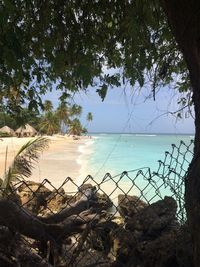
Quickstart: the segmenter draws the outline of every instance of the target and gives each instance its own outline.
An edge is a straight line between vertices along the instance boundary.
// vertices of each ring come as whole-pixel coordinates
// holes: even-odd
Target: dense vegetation
[[[65,102],[61,102],[59,106],[54,110],[51,101],[46,100],[43,105],[44,108],[42,113],[36,111],[32,111],[28,109],[21,109],[20,114],[16,114],[17,118],[12,114],[7,113],[4,111],[0,111],[0,128],[6,125],[13,129],[16,129],[22,125],[24,125],[27,123],[33,126],[39,133],[44,134],[51,135],[56,133],[60,133],[62,134],[66,133],[74,135],[79,135],[87,133],[87,129],[82,125],[79,119],[82,113],[82,107],[76,104],[70,104]],[[87,113],[87,121],[90,122],[94,119],[91,112]],[[0,136],[4,138],[5,134],[1,132]],[[8,136],[8,134],[5,135]]]

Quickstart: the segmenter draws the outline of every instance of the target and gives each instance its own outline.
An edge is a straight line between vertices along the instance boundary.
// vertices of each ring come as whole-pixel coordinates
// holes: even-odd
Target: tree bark
[[[182,51],[186,64],[188,68],[193,92],[193,98],[195,114],[195,127],[194,156],[189,168],[187,177],[185,183],[185,199],[188,222],[192,236],[193,242],[194,264],[195,267],[199,267],[200,259],[200,1],[196,0],[161,0],[170,25],[181,51]]]
[[[89,228],[99,221],[99,215],[91,211],[90,207],[96,199],[95,196],[95,192],[94,188],[90,188],[83,191],[80,199],[68,206],[60,212],[52,215],[46,218],[34,215],[27,210],[11,200],[6,198],[0,198],[0,226],[6,226],[11,232],[18,233],[27,237],[40,241],[42,250],[40,251],[41,253],[48,243],[51,245],[51,254],[53,251],[53,261],[56,260],[60,252],[58,252],[61,247],[64,240],[69,237],[75,234],[80,233],[89,226]],[[17,259],[22,265],[28,262],[38,267],[51,266],[44,261],[41,261],[39,255],[35,254],[21,242],[21,245],[16,245],[16,250],[14,254]],[[4,261],[8,258],[0,258],[0,260]]]
[[[78,215],[85,210],[87,210],[91,204],[91,201],[95,199],[95,194],[93,190],[94,189],[86,189],[79,201],[75,201],[77,202],[71,204],[67,207],[58,213],[57,214],[53,214],[47,217],[41,217],[40,220],[45,223],[59,223],[66,219],[67,218],[73,215]]]
[[[33,215],[26,210],[10,200],[6,199],[0,199],[0,225],[6,226],[13,231],[18,232],[21,234],[39,241],[46,242],[48,241],[57,242],[62,239],[72,235],[78,233],[82,232],[85,224],[91,221],[98,219],[98,217],[96,214],[92,214],[86,210],[78,215],[73,215],[69,217],[66,216],[73,213],[72,209],[69,213],[63,211],[62,218],[62,222],[55,223],[49,222],[43,222],[40,218]],[[76,205],[74,212],[77,213]],[[82,209],[86,206],[81,205]],[[77,202],[77,207],[80,207]],[[83,204],[83,201],[80,202]],[[80,211],[80,209],[77,210]]]

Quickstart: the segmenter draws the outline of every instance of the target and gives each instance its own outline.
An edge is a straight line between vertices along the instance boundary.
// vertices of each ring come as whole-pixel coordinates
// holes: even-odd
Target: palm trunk
[[[187,216],[190,229],[193,241],[194,263],[194,267],[199,267],[200,259],[200,25],[199,21],[200,1],[192,0],[163,0],[162,3],[177,42],[184,56],[189,72],[193,93],[193,98],[195,114],[195,129],[194,156],[189,168],[188,174],[185,185],[185,197]]]

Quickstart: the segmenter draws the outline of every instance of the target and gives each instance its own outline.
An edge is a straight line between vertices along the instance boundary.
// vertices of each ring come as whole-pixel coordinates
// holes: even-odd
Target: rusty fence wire
[[[163,160],[159,160],[157,171],[149,168],[143,168],[131,171],[125,171],[119,175],[113,176],[108,173],[100,180],[88,175],[81,185],[77,185],[69,176],[58,189],[51,182],[45,179],[41,184],[23,180],[15,182],[11,189],[12,193],[7,193],[0,201],[0,266],[25,266],[77,266],[81,267],[92,266],[143,266],[140,261],[150,250],[148,244],[151,243],[151,250],[155,240],[159,240],[169,231],[174,233],[175,229],[179,229],[185,224],[186,218],[184,206],[184,182],[189,164],[193,155],[193,140],[188,145],[182,141],[178,146],[173,144],[170,151],[165,152]]]

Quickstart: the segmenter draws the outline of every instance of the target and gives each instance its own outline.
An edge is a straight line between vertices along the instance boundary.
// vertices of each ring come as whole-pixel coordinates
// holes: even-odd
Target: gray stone
[[[144,208],[147,207],[147,204],[142,200],[138,197],[136,196],[125,195],[122,194],[118,195],[118,210],[120,215],[124,218],[130,218],[132,217]]]

